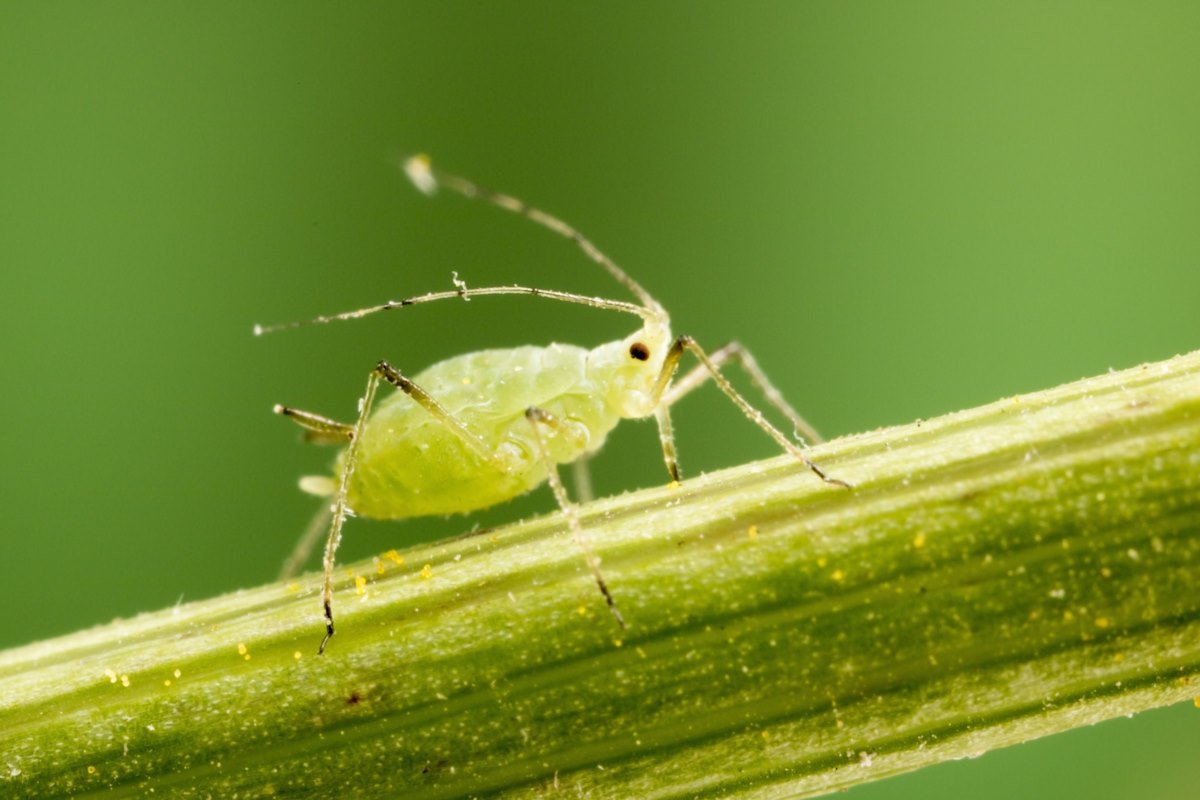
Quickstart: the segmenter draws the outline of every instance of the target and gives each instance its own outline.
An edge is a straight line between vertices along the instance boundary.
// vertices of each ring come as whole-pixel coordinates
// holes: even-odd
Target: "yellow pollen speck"
[[[923,548],[926,543],[926,534],[923,532],[919,532],[914,537],[912,541],[912,546],[917,549]]]
[[[285,591],[289,594],[295,594],[299,592],[300,587],[298,583],[293,581],[288,583],[285,587]]]
[[[427,563],[422,568],[420,574],[422,579],[427,580],[432,578],[432,569],[431,565]]]
[[[116,683],[118,679],[117,673],[111,669],[106,669],[104,673],[106,677],[110,680],[110,683]]]
[[[1108,578],[1112,576],[1112,570],[1106,566],[1101,568],[1100,572],[1103,578]]]
[[[130,680],[128,675],[122,674],[120,677],[121,684],[125,687],[130,687]]]
[[[294,659],[298,661],[302,658],[302,653],[298,650],[293,653],[293,655]]]
[[[382,560],[375,558],[374,560],[376,573],[379,577],[385,574],[386,568]]]
[[[469,385],[472,383],[472,379],[469,377],[463,377],[461,380],[462,385]]]
[[[355,576],[354,580],[356,593],[358,595],[363,597],[366,593],[366,585],[367,581],[364,576]]]
[[[581,616],[586,616],[588,612],[586,606],[580,605],[577,609],[577,613]]]
[[[768,740],[770,738],[770,734],[769,731],[763,730],[761,733],[761,735],[764,740]]]
[[[623,645],[623,640],[621,639],[615,639],[614,638],[613,643],[616,648],[621,648]]]
[[[169,679],[164,679],[163,684],[165,687],[169,687],[172,685],[172,681]]]
[[[173,673],[173,675],[176,679],[180,678],[182,673],[180,669],[175,669]]]
[[[840,569],[835,569],[831,574],[831,578],[835,581],[840,582],[844,580],[845,576],[844,572]]]
[[[823,557],[818,557],[817,562],[818,567],[823,568],[827,565],[827,558]]]
[[[96,773],[96,767],[92,765],[88,765],[87,770],[88,774],[91,775]]]
[[[1105,628],[1109,627],[1110,623],[1109,619],[1106,617],[1097,617],[1095,620],[1095,625],[1099,628]]]
[[[1074,620],[1074,614],[1069,610],[1064,610],[1063,617],[1064,621],[1069,622]]]
[[[382,554],[383,558],[397,565],[403,565],[405,562],[403,557],[395,549],[391,549]]]
[[[758,526],[753,524],[748,527],[747,534],[748,539],[752,541],[757,539],[758,533]]]

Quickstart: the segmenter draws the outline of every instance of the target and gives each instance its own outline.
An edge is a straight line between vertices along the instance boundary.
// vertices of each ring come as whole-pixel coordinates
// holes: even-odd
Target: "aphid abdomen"
[[[425,515],[462,513],[494,505],[527,492],[547,480],[546,466],[540,459],[525,410],[533,405],[549,413],[559,424],[544,434],[548,451],[555,462],[568,463],[597,448],[617,421],[600,400],[585,371],[587,350],[564,344],[477,352],[442,361],[412,379],[497,455],[492,461],[484,458],[406,394],[397,392],[380,400],[364,431],[348,493],[349,507],[363,517],[394,519]],[[342,461],[340,457],[333,474],[341,474]]]

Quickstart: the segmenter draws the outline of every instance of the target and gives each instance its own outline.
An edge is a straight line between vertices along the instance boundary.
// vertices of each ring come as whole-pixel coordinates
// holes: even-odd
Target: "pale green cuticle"
[[[623,633],[612,622],[558,516],[403,552],[403,566],[390,559],[338,568],[339,633],[324,657],[314,656],[320,625],[317,575],[186,605],[0,654],[0,796],[237,796],[372,797],[553,796],[553,787],[594,797],[782,797],[814,794],[1200,695],[1200,353],[924,422],[837,440],[812,451],[817,462],[857,485],[851,492],[823,484],[802,466],[782,457],[586,506],[583,521],[631,627]],[[365,598],[357,598],[351,573],[367,578]]]

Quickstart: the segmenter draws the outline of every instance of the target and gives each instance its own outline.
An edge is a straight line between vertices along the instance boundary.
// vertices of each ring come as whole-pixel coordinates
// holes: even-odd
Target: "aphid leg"
[[[590,456],[584,455],[572,462],[572,482],[578,502],[582,504],[589,503],[594,497],[590,468]]]
[[[765,399],[792,423],[794,434],[805,446],[822,442],[823,438],[791,405],[768,379],[750,352],[734,340],[708,355],[709,359],[717,370],[731,360],[736,360]],[[683,397],[712,377],[712,372],[703,364],[699,364],[670,385],[662,400],[665,405],[672,406]]]
[[[317,444],[344,445],[352,438],[353,426],[349,425],[309,412],[280,405],[275,405],[273,412],[289,418],[305,429],[305,440]]]
[[[352,430],[332,509],[332,518],[323,557],[324,578],[322,588],[322,600],[326,625],[326,633],[318,649],[318,654],[322,654],[334,631],[334,625],[332,609],[333,587],[333,575],[336,551],[340,543],[344,522],[347,515],[347,499],[348,489],[356,464],[359,446],[373,403],[379,381],[383,375],[380,363],[370,374],[365,392],[359,403],[359,416]]]
[[[656,411],[661,433],[663,419],[668,417],[669,404],[665,400],[666,391],[684,353],[691,352],[717,385],[749,419],[778,443],[785,451],[799,459],[815,474],[827,483],[851,488],[850,484],[837,478],[831,478],[785,435],[773,425],[733,387],[706,352],[690,336],[680,335],[673,343],[665,358],[661,372],[655,386],[653,397],[658,403]],[[673,437],[668,430],[663,432],[664,456],[668,458],[668,470],[673,456]],[[672,439],[671,454],[667,452],[667,438]],[[677,480],[676,473],[672,473],[673,480]]]
[[[342,529],[348,512],[347,499],[348,487],[356,465],[359,444],[374,400],[379,381],[385,380],[408,395],[485,459],[494,461],[495,455],[480,437],[470,431],[427,392],[385,361],[380,361],[371,372],[365,392],[359,406],[359,417],[352,429],[332,511],[332,520],[323,558],[324,576],[322,596],[326,622],[326,634],[317,652],[323,653],[325,646],[334,633],[332,606],[335,554],[340,542]]]
[[[404,392],[440,422],[448,428],[485,460],[494,462],[496,455],[481,437],[467,428],[424,389],[413,382],[385,361],[380,361],[376,368],[376,372],[394,386]]]
[[[554,430],[558,424],[557,419],[547,412],[539,408],[531,407],[526,410],[526,417],[530,423],[539,454],[547,468],[548,480],[561,510],[566,518],[574,540],[583,553],[597,585],[605,600],[607,605],[620,627],[624,629],[626,625],[609,590],[601,572],[599,559],[595,554],[588,542],[579,519],[576,506],[569,498],[553,461],[550,457],[540,425]]]
[[[672,482],[676,484],[680,483],[680,472],[678,464],[677,452],[675,447],[673,430],[668,405],[661,401],[655,410],[655,414],[658,427],[665,465]]]
[[[330,523],[332,508],[328,502],[322,502],[318,510],[307,526],[288,557],[283,564],[277,579],[281,581],[295,576],[303,567],[319,540],[321,533],[325,531]]]

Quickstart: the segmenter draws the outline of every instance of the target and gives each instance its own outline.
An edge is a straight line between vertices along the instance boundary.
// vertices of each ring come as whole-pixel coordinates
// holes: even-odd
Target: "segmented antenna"
[[[638,283],[571,225],[526,203],[515,197],[487,189],[459,176],[447,173],[433,167],[429,155],[419,154],[407,159],[402,167],[417,189],[428,195],[435,193],[439,185],[443,185],[471,199],[479,199],[516,214],[521,215],[539,225],[575,242],[587,256],[602,267],[615,279],[629,290],[649,309],[661,314],[663,310],[659,303]]]

